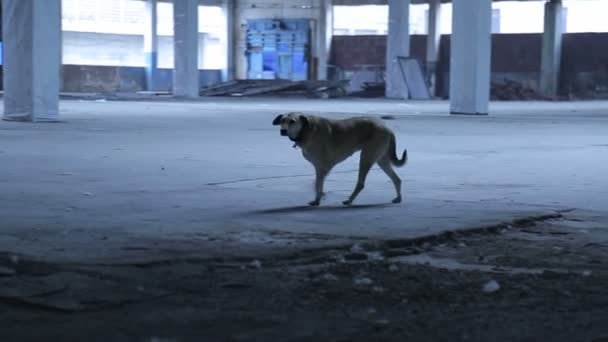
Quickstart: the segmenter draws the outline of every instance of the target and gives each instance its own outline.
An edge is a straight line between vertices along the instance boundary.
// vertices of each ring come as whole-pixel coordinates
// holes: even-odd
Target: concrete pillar
[[[147,0],[146,3],[145,24],[144,43],[144,51],[146,70],[146,89],[152,91],[157,90],[158,74],[158,42],[157,25],[158,21],[157,8],[157,0]]]
[[[548,97],[557,97],[559,90],[559,86],[561,59],[562,37],[565,25],[564,24],[563,8],[561,0],[551,0],[545,4],[544,25],[544,30],[542,44],[542,51],[540,83],[540,93]]]
[[[4,52],[3,80],[4,84],[4,120],[36,122],[59,120],[59,95],[62,40],[61,35],[61,0],[2,0],[2,16]]]
[[[236,79],[235,70],[235,57],[234,53],[235,49],[235,17],[236,15],[235,0],[223,0],[222,6],[226,21],[226,28],[225,33],[224,40],[226,51],[226,68],[222,72],[222,81],[228,81]]]
[[[430,0],[429,5],[428,17],[427,21],[428,25],[427,32],[426,71],[428,76],[428,80],[431,88],[431,94],[436,96],[436,69],[439,57],[439,53],[441,33],[441,0]]]
[[[492,0],[453,0],[453,15],[451,45],[450,78],[450,110],[452,114],[488,114],[490,91],[491,35]]]
[[[173,92],[175,96],[193,98],[199,96],[198,46],[198,0],[173,0],[174,24],[174,63],[173,86]]]
[[[332,37],[333,35],[333,0],[321,0],[320,13],[319,19],[317,27],[318,32],[317,37],[317,56],[318,60],[317,71],[317,78],[320,80],[324,80],[328,79],[329,71],[329,55]]]
[[[387,46],[386,79],[386,98],[404,99],[408,97],[408,90],[397,57],[408,57],[410,53],[409,18],[409,14],[410,0],[389,0],[389,16]]]

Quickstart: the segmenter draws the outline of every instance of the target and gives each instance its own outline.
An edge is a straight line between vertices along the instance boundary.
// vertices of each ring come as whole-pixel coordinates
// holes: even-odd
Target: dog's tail
[[[407,157],[407,152],[406,148],[403,152],[401,159],[398,159],[397,153],[396,150],[396,140],[394,134],[391,137],[390,142],[389,149],[388,153],[392,164],[397,167],[401,167],[405,165],[407,163],[408,155]]]

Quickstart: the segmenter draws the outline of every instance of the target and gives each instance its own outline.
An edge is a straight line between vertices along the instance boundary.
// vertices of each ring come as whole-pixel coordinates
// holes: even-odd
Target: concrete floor
[[[496,103],[491,105],[492,115],[486,117],[448,116],[446,102],[403,102],[383,100],[207,99],[196,102],[142,101],[127,102],[65,101],[61,103],[63,123],[49,124],[0,123],[0,251],[66,262],[116,262],[197,257],[252,257],[294,249],[320,247],[368,239],[411,238],[450,230],[477,227],[562,209],[577,208],[580,212],[605,214],[608,192],[608,102],[528,103]],[[270,122],[280,112],[296,110],[338,118],[356,115],[395,115],[395,120],[386,121],[396,132],[399,149],[408,148],[409,164],[398,171],[405,181],[405,202],[399,205],[387,205],[394,196],[391,183],[379,169],[371,172],[367,186],[351,209],[340,204],[350,194],[356,179],[357,158],[351,158],[339,166],[326,182],[327,199],[319,209],[304,206],[312,197],[313,169]]]

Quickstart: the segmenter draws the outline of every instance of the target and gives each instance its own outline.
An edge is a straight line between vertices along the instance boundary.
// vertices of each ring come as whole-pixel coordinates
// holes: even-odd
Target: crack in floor
[[[303,177],[314,177],[314,174],[297,174],[299,175],[277,176],[264,177],[248,178],[227,181],[215,182],[206,183],[206,185],[211,186],[223,185],[254,181],[274,179],[300,178]],[[358,172],[358,169],[354,169],[352,170],[340,171],[332,172],[332,174],[346,174]]]

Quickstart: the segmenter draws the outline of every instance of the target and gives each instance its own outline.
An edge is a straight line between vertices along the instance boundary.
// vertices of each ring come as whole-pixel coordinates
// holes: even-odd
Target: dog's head
[[[310,125],[309,119],[301,113],[293,112],[279,115],[273,120],[273,125],[280,126],[280,134],[283,136],[287,136],[291,140],[296,142],[301,140],[305,131]]]

